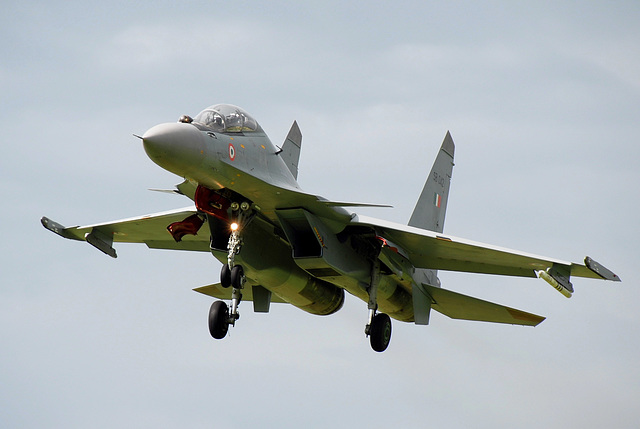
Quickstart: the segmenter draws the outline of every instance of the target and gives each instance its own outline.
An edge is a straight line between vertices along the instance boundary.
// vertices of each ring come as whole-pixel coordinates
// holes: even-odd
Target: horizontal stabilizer
[[[268,312],[269,307],[269,303],[288,303],[282,299],[261,286],[251,286],[242,289],[242,301],[254,301],[254,312]],[[232,288],[223,288],[221,283],[215,284],[204,286],[193,289],[195,291],[216,298],[226,300],[232,300]]]
[[[482,300],[444,289],[424,284],[422,285],[432,298],[434,302],[431,308],[453,319],[457,319],[528,326],[536,326],[546,318],[541,316]]]

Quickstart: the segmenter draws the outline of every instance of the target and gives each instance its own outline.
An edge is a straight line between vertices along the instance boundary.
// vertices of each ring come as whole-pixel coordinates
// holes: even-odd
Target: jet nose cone
[[[183,123],[165,123],[153,127],[146,132],[142,137],[144,149],[148,156],[158,165],[170,171],[180,175],[184,175],[186,169],[193,166],[197,160],[197,158],[203,154],[203,140],[200,132],[194,125]]]
[[[142,137],[145,150],[151,158],[163,158],[172,157],[176,151],[180,151],[184,147],[189,145],[190,141],[199,137],[197,129],[192,125],[180,123],[164,123],[153,127],[144,133]]]

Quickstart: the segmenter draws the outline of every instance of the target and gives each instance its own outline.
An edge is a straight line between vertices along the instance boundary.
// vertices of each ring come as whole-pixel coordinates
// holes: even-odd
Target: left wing
[[[397,245],[416,268],[527,277],[535,277],[541,272],[548,273],[552,279],[570,292],[573,291],[569,279],[571,275],[575,276],[616,281],[621,281],[618,276],[590,258],[585,258],[585,264],[573,263],[476,242],[400,224],[363,216],[356,216],[350,224],[356,226],[366,226],[374,229],[376,234]],[[559,286],[551,284],[557,289],[562,292]]]
[[[177,222],[182,222],[186,219],[197,214],[195,207],[185,208],[109,222],[85,226],[65,227],[45,217],[41,221],[44,227],[65,238],[76,240],[86,241],[103,252],[115,258],[116,253],[112,246],[113,242],[143,243],[152,248],[178,250],[209,251],[209,234],[193,235],[184,236],[180,242],[176,242],[166,227]]]

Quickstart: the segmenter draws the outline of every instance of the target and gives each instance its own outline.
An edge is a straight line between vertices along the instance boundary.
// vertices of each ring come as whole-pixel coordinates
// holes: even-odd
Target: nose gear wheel
[[[231,271],[228,264],[223,264],[220,276],[220,282],[222,287],[224,288],[228,288],[231,284]]]
[[[230,283],[234,288],[238,289],[242,289],[245,281],[244,271],[241,265],[234,265],[230,272]]]
[[[217,339],[221,339],[225,337],[228,331],[229,325],[228,319],[229,315],[228,307],[224,301],[215,301],[210,307],[208,323],[210,333],[213,338]]]

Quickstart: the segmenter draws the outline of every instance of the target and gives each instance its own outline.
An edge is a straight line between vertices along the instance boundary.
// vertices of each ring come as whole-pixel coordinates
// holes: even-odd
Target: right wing
[[[113,242],[144,243],[150,248],[177,250],[210,251],[208,230],[206,234],[184,236],[181,241],[176,242],[167,228],[171,224],[182,221],[198,213],[194,206],[186,208],[174,210],[109,222],[85,226],[65,227],[45,217],[41,221],[45,228],[65,238],[76,240],[85,241],[107,254],[115,258],[116,253],[112,246]]]

